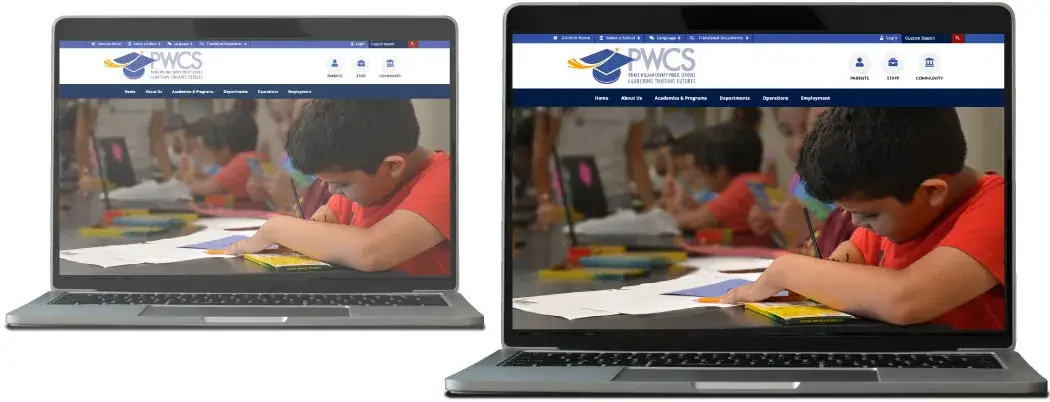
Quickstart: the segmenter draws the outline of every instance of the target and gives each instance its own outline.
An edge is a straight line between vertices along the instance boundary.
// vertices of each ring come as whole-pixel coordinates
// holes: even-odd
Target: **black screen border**
[[[1014,188],[1014,14],[1007,4],[996,3],[967,5],[948,4],[896,5],[676,5],[672,4],[567,6],[544,4],[518,4],[507,10],[504,23],[504,122],[505,128],[504,207],[503,342],[507,347],[589,350],[664,351],[921,351],[1011,348],[1015,342]],[[512,81],[513,51],[512,38],[514,34],[548,34],[593,33],[613,34],[622,33],[894,33],[906,34],[995,33],[1004,34],[1005,51],[1004,114],[1005,118],[1004,161],[1006,182],[1006,319],[1004,331],[962,331],[949,333],[867,334],[810,333],[794,335],[776,335],[759,329],[693,330],[644,329],[632,330],[589,330],[563,331],[514,329],[512,299],[513,257],[511,165],[512,144],[509,139],[512,127],[513,95]]]
[[[458,281],[458,182],[457,61],[458,41],[456,21],[446,16],[421,17],[286,18],[274,17],[115,18],[71,17],[56,19],[53,28],[52,90],[53,106],[52,151],[52,195],[51,255],[52,288],[59,289],[154,292],[314,293],[376,293],[456,290]],[[450,42],[450,146],[451,168],[451,274],[443,277],[388,277],[347,273],[240,274],[234,275],[61,275],[58,238],[59,226],[58,186],[59,182],[58,150],[59,104],[59,41],[87,41],[91,40],[389,40],[396,41],[419,40],[441,40]]]

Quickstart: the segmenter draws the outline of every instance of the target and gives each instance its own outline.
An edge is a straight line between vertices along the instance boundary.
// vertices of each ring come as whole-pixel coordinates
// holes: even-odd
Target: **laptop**
[[[555,154],[555,161],[559,171],[555,172],[556,183],[561,183],[568,191],[563,194],[559,191],[559,197],[566,197],[574,210],[581,214],[584,219],[607,217],[610,212],[599,169],[593,156],[559,155]]]
[[[809,129],[799,130],[817,140],[804,142],[799,164],[800,176],[827,168],[816,150],[846,143],[837,135],[861,136],[853,116],[884,116],[870,127],[909,127],[931,114],[946,116],[939,127],[970,143],[1003,151],[972,153],[965,164],[973,169],[958,173],[1007,200],[1002,218],[1002,256],[950,266],[984,279],[988,291],[969,291],[972,305],[900,301],[891,305],[861,301],[834,285],[814,293],[817,283],[764,277],[774,271],[839,280],[845,272],[876,272],[840,262],[811,260],[813,265],[828,267],[818,276],[802,256],[763,259],[690,255],[679,270],[651,268],[645,276],[632,278],[596,277],[582,281],[541,281],[539,272],[569,257],[561,230],[540,232],[513,256],[505,246],[502,348],[445,380],[448,395],[996,395],[1047,396],[1047,381],[1014,349],[1017,324],[1014,302],[1016,271],[1039,268],[1014,266],[1012,189],[1013,25],[1011,11],[1004,5],[897,6],[783,5],[735,6],[622,5],[563,6],[522,4],[508,10],[505,22],[506,110],[541,107],[627,106],[651,108],[676,107],[708,108],[708,116],[725,116],[729,107],[761,107],[766,117],[760,132],[768,155],[784,155],[780,129],[770,118],[785,122],[786,113],[815,112],[787,107],[827,107]],[[610,48],[632,59],[616,71],[586,57]],[[809,302],[788,294],[776,304],[755,304],[783,288],[799,292]],[[761,169],[754,150],[733,148],[732,155]],[[863,243],[877,232],[858,227],[852,234],[866,249],[883,243]],[[728,287],[748,303],[718,304]],[[954,120],[1001,122],[980,127],[950,124]],[[934,318],[901,314],[899,306],[910,306]],[[888,148],[870,134],[865,151]],[[824,251],[827,258],[854,253],[849,247]],[[995,66],[971,70],[965,60],[982,60]],[[827,175],[829,184],[848,173],[837,170]],[[888,265],[902,256],[880,252]],[[969,232],[968,236],[1000,236],[992,232]],[[909,149],[896,142],[890,154]],[[584,258],[577,247],[569,260]],[[855,158],[841,163],[873,163]],[[880,285],[876,281],[865,281],[866,289]],[[746,291],[745,283],[765,283]],[[793,117],[802,127],[805,113]],[[927,288],[927,294],[948,292]]]
[[[405,253],[388,246],[368,250],[391,259],[359,269],[349,262],[326,261],[303,250],[262,250],[246,256],[221,255],[220,251],[235,241],[251,237],[266,220],[249,218],[259,211],[225,210],[224,217],[208,216],[169,187],[157,188],[175,195],[165,200],[128,199],[97,193],[84,198],[72,193],[61,216],[55,201],[52,234],[51,290],[5,316],[9,327],[270,327],[372,327],[483,328],[483,317],[457,290],[458,276],[456,209],[456,25],[447,17],[421,18],[64,18],[54,24],[54,81],[56,99],[133,99],[143,104],[160,101],[157,109],[177,112],[183,100],[192,110],[203,103],[217,113],[235,113],[254,103],[258,133],[249,130],[238,135],[269,135],[277,130],[268,109],[273,101],[327,101],[345,111],[362,104],[372,115],[399,110],[397,128],[384,131],[381,135],[419,136],[419,144],[442,144],[443,149],[415,148],[405,160],[415,184],[397,185],[398,192],[427,181],[437,188],[448,185],[447,207],[428,208],[423,218],[444,234],[436,244]],[[338,198],[347,209],[353,200],[336,196],[310,207],[301,200],[286,215],[311,218],[295,209],[329,208]],[[416,126],[409,124],[416,114],[429,115],[447,112],[450,123],[438,125],[419,118]],[[148,127],[149,121],[111,121],[111,129]],[[356,212],[355,226],[384,217]],[[57,185],[66,173],[55,170],[52,181]],[[242,136],[228,142],[251,142]],[[410,160],[417,154],[431,157]]]

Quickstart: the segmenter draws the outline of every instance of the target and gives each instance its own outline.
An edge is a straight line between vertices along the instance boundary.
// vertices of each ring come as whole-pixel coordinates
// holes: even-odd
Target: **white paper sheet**
[[[139,263],[135,261],[124,260],[105,255],[106,254],[92,253],[82,254],[69,250],[60,252],[60,258],[73,262],[88,265],[94,265],[106,268],[127,265],[134,265]]]
[[[581,301],[578,306],[583,308],[629,315],[641,315],[661,313],[703,307],[729,307],[730,305],[697,302],[696,298],[685,296],[675,296],[650,293],[646,291],[628,290],[619,290],[614,293],[605,294]]]
[[[560,317],[570,320],[592,317],[618,315],[614,313],[585,309],[579,308],[557,303],[533,303],[526,301],[513,301],[513,307],[520,310],[537,314]]]
[[[146,180],[132,187],[118,188],[113,190],[108,193],[110,199],[116,201],[175,201],[192,200],[192,195],[188,187],[184,184],[176,180],[170,180],[163,183],[159,183],[153,180]]]
[[[573,319],[595,316],[602,316],[622,314],[631,315],[654,314],[703,307],[728,307],[729,305],[696,302],[695,298],[684,296],[670,296],[652,292],[647,289],[640,291],[614,289],[600,291],[578,292],[519,298],[514,300],[514,307],[524,311]]]
[[[692,258],[682,262],[680,265],[688,266],[703,271],[714,273],[724,270],[736,270],[762,268],[766,268],[774,261],[771,259],[744,257],[701,257],[697,258]]]
[[[191,235],[142,243],[96,247],[60,251],[60,258],[78,263],[101,266],[106,268],[115,266],[141,264],[159,264],[180,262],[208,258],[234,258],[237,256],[218,254],[208,254],[204,250],[179,248],[180,246],[189,245],[230,236],[234,234],[243,234],[243,232],[234,232],[219,230],[203,230]]]
[[[215,218],[202,218],[197,220],[194,224],[209,229],[227,230],[232,229],[252,227],[260,227],[267,221],[262,219],[248,218],[229,218],[217,217]],[[236,233],[243,233],[239,231]]]
[[[575,233],[589,235],[656,235],[675,234],[679,233],[678,224],[674,217],[660,209],[654,209],[641,214],[628,210],[621,210],[606,217],[586,220],[575,225]],[[564,230],[568,230],[567,226]]]

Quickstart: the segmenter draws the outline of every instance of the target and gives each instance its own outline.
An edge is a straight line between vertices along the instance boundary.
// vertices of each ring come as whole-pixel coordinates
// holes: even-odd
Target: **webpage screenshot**
[[[824,331],[920,331],[1003,330],[1007,312],[1004,300],[1008,171],[1004,36],[1000,34],[951,33],[911,34],[514,34],[513,35],[510,101],[513,115],[510,175],[514,207],[513,326],[517,330],[770,329],[785,327]]]
[[[268,41],[206,40],[98,41],[60,41],[57,62],[56,180],[59,214],[57,221],[60,275],[215,275],[323,272],[440,278],[451,274],[451,71],[450,42],[429,40]],[[408,246],[392,244],[377,224],[392,217],[423,239]]]

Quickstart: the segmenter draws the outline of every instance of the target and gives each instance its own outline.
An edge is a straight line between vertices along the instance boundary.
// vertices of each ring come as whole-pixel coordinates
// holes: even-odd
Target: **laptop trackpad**
[[[350,317],[350,309],[345,307],[264,307],[239,306],[235,307],[219,306],[150,306],[139,315],[149,317],[202,317],[207,321],[221,321],[242,318],[279,318],[284,319],[290,317]]]
[[[837,370],[833,369],[661,369],[625,368],[613,381],[672,382],[716,383],[736,382],[765,383],[832,382],[878,382],[879,378],[876,370],[862,369]]]

